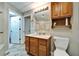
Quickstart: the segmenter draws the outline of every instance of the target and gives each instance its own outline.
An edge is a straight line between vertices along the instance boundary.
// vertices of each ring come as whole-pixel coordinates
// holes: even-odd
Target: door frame
[[[25,41],[25,32],[24,34],[25,30],[25,21],[26,19],[24,18],[30,16],[30,20],[31,21],[32,16],[30,15],[32,14],[27,14],[29,15],[24,15],[23,20],[23,38]],[[31,28],[30,29],[30,34],[31,32]],[[30,26],[31,26],[31,22],[30,22]]]
[[[23,15],[22,15],[15,11],[11,9],[8,9],[8,45],[11,43],[9,42],[10,40],[9,41],[10,35],[10,23],[11,22],[10,19],[11,21],[10,16],[9,12],[11,11],[15,13],[17,13],[15,14],[21,17],[21,21],[23,21]],[[22,33],[23,27],[22,26],[23,22],[20,23],[22,23],[21,26],[21,42],[23,39],[23,31]],[[22,44],[22,42],[19,43]]]

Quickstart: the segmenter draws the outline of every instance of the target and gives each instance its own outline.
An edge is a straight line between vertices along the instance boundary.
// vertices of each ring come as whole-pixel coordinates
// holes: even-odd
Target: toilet
[[[56,50],[54,52],[54,56],[69,56],[66,51],[67,47],[68,47],[69,39],[69,38],[58,37],[54,37],[55,41],[54,43],[55,43]]]

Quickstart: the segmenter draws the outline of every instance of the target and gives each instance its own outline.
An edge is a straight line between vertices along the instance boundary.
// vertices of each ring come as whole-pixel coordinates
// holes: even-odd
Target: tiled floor
[[[10,44],[9,48],[7,52],[6,56],[29,56],[25,50],[24,44]]]
[[[5,53],[5,56],[29,56],[25,50],[24,44],[10,44],[9,46],[9,50],[8,48],[6,55]],[[52,55],[53,57],[53,52]]]

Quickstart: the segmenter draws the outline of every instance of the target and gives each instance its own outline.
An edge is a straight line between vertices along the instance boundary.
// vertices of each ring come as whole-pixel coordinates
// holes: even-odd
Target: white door
[[[19,38],[19,16],[15,16],[17,17],[11,17],[11,43],[20,43]]]

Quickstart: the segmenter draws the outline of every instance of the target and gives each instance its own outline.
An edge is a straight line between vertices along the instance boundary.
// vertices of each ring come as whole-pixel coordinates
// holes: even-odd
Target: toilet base
[[[69,56],[66,51],[65,51],[61,49],[56,49],[54,52],[54,56]]]

